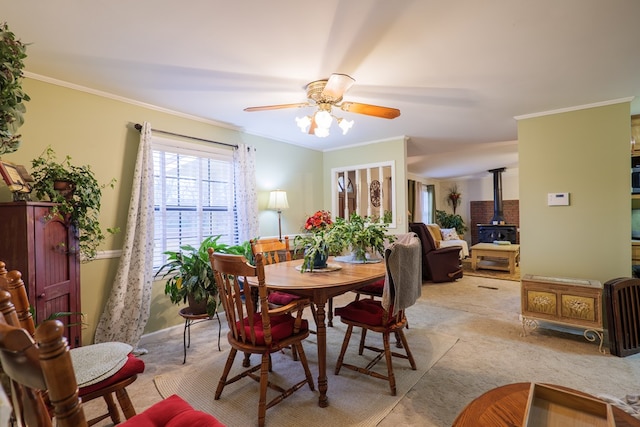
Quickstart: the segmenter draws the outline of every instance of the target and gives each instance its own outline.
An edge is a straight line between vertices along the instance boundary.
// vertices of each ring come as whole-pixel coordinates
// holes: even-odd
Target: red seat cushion
[[[132,354],[129,354],[125,365],[113,375],[100,382],[85,387],[79,388],[79,396],[81,397],[95,391],[111,385],[137,374],[144,372],[145,365],[142,359],[138,358]]]
[[[272,341],[277,342],[291,336],[294,331],[294,326],[295,318],[289,314],[281,314],[283,315],[274,316],[270,318]],[[254,331],[255,329],[256,341],[256,345],[265,345],[263,329],[262,318],[260,314],[257,314],[255,318]],[[244,322],[245,333],[250,336],[251,329],[247,319],[245,317]],[[308,320],[302,319],[300,330],[303,331],[308,329]],[[236,322],[236,326],[239,330],[242,327],[240,322]]]
[[[335,313],[338,316],[344,319],[373,326],[382,326],[384,310],[380,300],[368,299],[362,299],[364,300],[353,301],[344,307],[336,308]],[[388,324],[393,323],[395,319],[391,315]]]
[[[286,305],[296,300],[301,298],[300,296],[292,294],[286,292],[276,291],[271,291],[268,296],[268,302],[277,305],[282,305],[280,306]]]
[[[120,426],[133,427],[154,427],[158,426],[169,427],[226,427],[214,417],[206,413],[193,409],[188,403],[175,394],[155,404],[143,412],[118,425]]]
[[[366,285],[356,290],[358,291],[365,292],[369,294],[379,295],[382,296],[384,285],[385,279],[381,279],[377,281],[368,285]]]

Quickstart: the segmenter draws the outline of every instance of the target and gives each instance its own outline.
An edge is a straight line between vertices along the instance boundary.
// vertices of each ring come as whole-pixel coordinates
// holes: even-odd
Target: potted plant
[[[80,253],[85,261],[95,258],[99,244],[103,242],[105,236],[98,220],[101,204],[102,189],[107,185],[98,183],[94,173],[88,165],[78,166],[71,164],[71,157],[67,156],[61,161],[57,161],[55,151],[49,146],[40,156],[32,161],[32,175],[34,179],[33,190],[40,200],[48,200],[57,204],[52,209],[51,215],[59,214],[78,230],[79,247]],[[118,229],[108,228],[106,232],[115,233]],[[114,189],[115,178],[108,185]]]
[[[295,252],[304,251],[304,257],[301,272],[308,271],[313,271],[314,268],[325,268],[329,254],[340,252],[343,248],[343,244],[332,231],[334,224],[331,218],[330,212],[324,210],[320,210],[305,220],[304,229],[304,233],[295,236],[294,241]]]
[[[168,278],[165,284],[165,294],[169,296],[172,304],[189,303],[193,314],[201,314],[206,313],[213,317],[218,307],[217,289],[208,253],[208,248],[213,248],[215,252],[237,254],[244,255],[251,263],[252,259],[249,241],[239,245],[230,245],[220,242],[221,234],[205,238],[198,248],[188,245],[181,246],[179,251],[168,251],[164,252],[168,257],[168,262],[157,271],[156,277]]]
[[[435,215],[436,223],[442,228],[454,228],[459,236],[462,236],[467,229],[468,229],[465,224],[462,218],[459,214],[450,214],[444,211],[440,210],[436,210]]]
[[[388,223],[383,221],[365,216],[361,216],[353,211],[348,222],[341,218],[337,220],[332,232],[336,234],[336,239],[343,242],[343,245],[351,250],[355,261],[366,262],[368,257],[377,253],[384,258],[385,243],[392,243],[395,239],[393,235],[388,234]]]
[[[9,29],[7,24],[0,24],[0,154],[15,152],[19,148],[21,135],[16,134],[17,130],[24,122],[23,116],[26,110],[23,102],[31,99],[22,89],[22,82],[24,62],[23,61],[26,57],[26,45],[19,40],[16,40],[15,35]]]

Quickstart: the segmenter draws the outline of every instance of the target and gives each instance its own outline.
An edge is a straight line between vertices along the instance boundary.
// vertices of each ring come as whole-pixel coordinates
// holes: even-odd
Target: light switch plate
[[[548,193],[548,206],[568,206],[569,204],[569,194],[570,193],[567,192],[563,193]]]

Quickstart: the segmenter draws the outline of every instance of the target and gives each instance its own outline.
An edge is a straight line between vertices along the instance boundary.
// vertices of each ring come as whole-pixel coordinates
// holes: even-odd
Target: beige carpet
[[[516,281],[520,281],[520,267],[516,266],[514,274],[512,274],[508,271],[485,269],[478,269],[474,271],[471,267],[471,258],[467,258],[462,261],[463,270],[463,274],[465,275],[477,277],[483,277],[495,279]],[[482,261],[485,263],[489,263],[492,261]]]
[[[419,368],[415,371],[411,370],[407,361],[394,358],[394,369],[397,385],[397,396],[391,396],[387,382],[345,369],[337,376],[333,373],[335,361],[344,335],[345,326],[338,321],[328,330],[327,345],[329,408],[318,408],[318,391],[311,392],[307,385],[271,409],[267,410],[266,419],[268,425],[276,426],[325,425],[328,418],[332,425],[375,426],[384,418],[431,367],[453,347],[458,338],[419,328],[410,328],[405,333]],[[228,426],[247,426],[256,424],[257,416],[258,384],[247,377],[226,387],[219,401],[214,401],[213,397],[228,351],[228,343],[221,353],[211,351],[207,358],[180,370],[155,376],[154,381],[158,390],[163,397],[176,393],[200,410],[210,413]],[[269,379],[279,384],[289,384],[304,377],[300,362],[293,362],[290,352],[273,354],[273,371]],[[358,332],[353,334],[345,361],[365,366],[372,352],[367,352],[362,356],[357,355]],[[308,338],[305,348],[314,379],[317,383],[317,355],[314,334]],[[239,372],[242,358],[238,355],[230,375]],[[379,340],[379,334],[369,334],[366,341],[374,343]],[[375,366],[383,372],[385,368],[384,359]],[[251,362],[259,363],[258,357],[254,355]]]

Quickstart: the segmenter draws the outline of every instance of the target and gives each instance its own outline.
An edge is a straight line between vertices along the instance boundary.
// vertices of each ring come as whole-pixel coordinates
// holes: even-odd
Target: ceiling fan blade
[[[392,119],[400,116],[400,110],[394,108],[351,102],[343,102],[339,107],[344,111],[367,115],[389,119]]]
[[[306,103],[285,104],[265,106],[248,107],[243,110],[249,112],[259,111],[272,110],[277,109],[296,108],[300,108],[310,106],[310,103],[304,102]]]
[[[334,73],[330,77],[327,82],[322,92],[322,95],[327,98],[331,98],[335,100],[341,99],[344,93],[354,84],[355,80],[351,77],[345,74]]]

